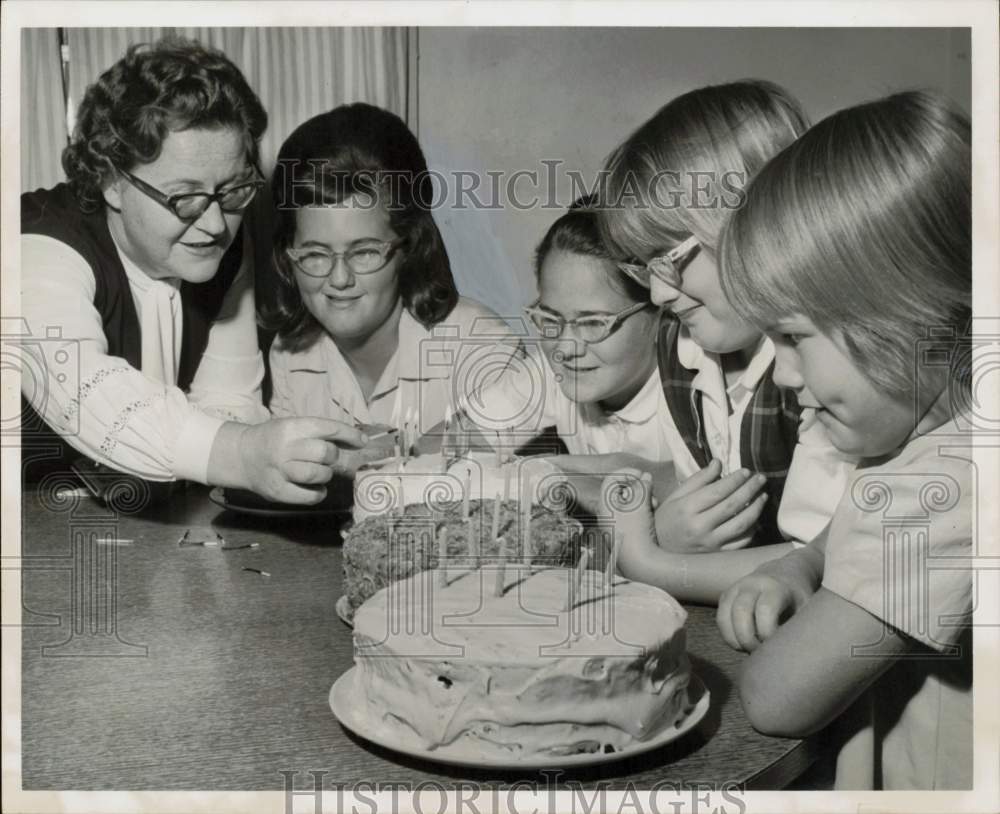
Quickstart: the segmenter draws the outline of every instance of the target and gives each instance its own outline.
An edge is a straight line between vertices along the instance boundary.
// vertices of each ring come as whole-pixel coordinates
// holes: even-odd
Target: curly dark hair
[[[296,230],[296,211],[302,207],[340,204],[357,194],[371,195],[387,210],[391,227],[402,239],[403,259],[399,269],[399,289],[404,307],[425,327],[439,323],[453,310],[459,298],[443,239],[431,213],[434,193],[426,161],[416,138],[403,121],[393,113],[363,102],[339,106],[300,125],[281,146],[272,182],[275,217],[273,260],[278,280],[276,305],[263,314],[266,325],[277,332],[285,347],[295,352],[311,345],[324,330],[304,306],[295,280],[294,269],[285,251],[291,244]]]
[[[243,134],[249,162],[257,165],[259,140],[267,126],[267,114],[240,71],[223,53],[192,40],[172,37],[130,47],[124,56],[88,87],[80,106],[72,140],[62,154],[62,165],[83,212],[97,211],[103,204],[102,188],[116,168],[131,170],[135,165],[155,161],[169,132],[191,128],[231,127]]]

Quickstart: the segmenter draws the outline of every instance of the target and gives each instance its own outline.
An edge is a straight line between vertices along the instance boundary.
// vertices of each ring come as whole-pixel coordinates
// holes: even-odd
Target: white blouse
[[[254,423],[268,418],[260,400],[264,363],[257,342],[250,245],[244,248],[244,263],[224,299],[220,314],[211,327],[206,349],[187,395],[176,385],[183,324],[178,281],[152,280],[120,251],[142,332],[142,371],[134,369],[124,359],[109,355],[100,315],[94,305],[96,282],[90,266],[78,252],[56,239],[38,235],[21,235],[21,311],[30,337],[22,344],[29,371],[22,371],[22,392],[43,419],[75,449],[117,470],[155,481],[186,479],[206,483],[209,454],[217,431],[226,420]]]

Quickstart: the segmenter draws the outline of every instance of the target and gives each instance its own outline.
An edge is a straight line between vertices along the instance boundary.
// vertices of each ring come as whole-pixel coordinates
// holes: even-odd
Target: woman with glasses
[[[369,104],[344,105],[308,120],[292,133],[280,150],[272,187],[275,207],[274,258],[279,288],[270,320],[278,335],[270,353],[273,393],[270,408],[274,416],[325,416],[357,425],[409,426],[421,434],[441,423],[450,404],[453,408],[506,365],[514,347],[503,342],[510,334],[505,322],[481,304],[458,296],[445,247],[431,212],[434,194],[424,155],[415,137],[398,116]]]
[[[509,368],[499,380],[481,393],[476,421],[488,441],[510,429],[522,434],[554,427],[570,454],[552,460],[566,472],[585,474],[592,456],[616,455],[615,466],[624,465],[621,455],[629,455],[629,464],[659,469],[665,465],[669,469],[668,417],[657,370],[655,338],[659,312],[649,302],[647,290],[619,273],[600,237],[596,213],[589,198],[582,198],[552,224],[536,250],[536,274],[539,298],[525,310],[538,333],[537,342],[528,344],[527,356]],[[590,497],[582,478],[573,478],[577,499],[586,506]],[[602,456],[600,465],[610,466]]]
[[[98,464],[149,481],[188,480],[251,489],[278,501],[317,503],[340,453],[333,441],[361,444],[361,433],[335,422],[269,422],[259,396],[264,364],[257,345],[251,248],[241,227],[244,212],[263,183],[257,170],[258,142],[268,122],[265,111],[237,68],[221,53],[187,40],[163,40],[151,46],[135,46],[89,87],[79,107],[77,127],[62,159],[68,183],[22,196],[22,307],[35,357],[21,379],[27,402],[23,433],[26,476],[65,466],[80,453]]]

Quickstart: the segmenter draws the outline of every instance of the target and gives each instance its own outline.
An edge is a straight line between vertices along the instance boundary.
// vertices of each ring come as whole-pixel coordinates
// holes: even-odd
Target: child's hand
[[[631,579],[642,579],[647,554],[657,548],[652,502],[652,478],[650,474],[633,469],[625,469],[607,476],[603,481],[602,492],[605,510],[610,513],[613,519],[618,550],[617,562],[620,572]]]
[[[717,623],[723,638],[734,649],[750,652],[773,635],[780,625],[800,609],[818,588],[797,551],[785,557],[763,564],[752,573],[733,584],[720,597],[717,613]]]
[[[795,610],[795,598],[791,588],[773,576],[754,573],[738,581],[722,595],[717,613],[717,623],[723,639],[734,649],[751,652],[776,631],[780,623]]]
[[[723,546],[747,535],[757,521],[768,496],[762,491],[767,479],[761,475],[752,475],[744,469],[721,478],[721,463],[714,459],[710,464],[683,482],[657,509],[657,526],[659,543],[663,548],[680,553],[703,553],[717,551]]]

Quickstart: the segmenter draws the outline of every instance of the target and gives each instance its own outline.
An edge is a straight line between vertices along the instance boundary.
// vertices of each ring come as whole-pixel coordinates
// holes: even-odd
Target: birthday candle
[[[439,587],[447,587],[447,576],[444,564],[448,554],[447,548],[448,532],[447,526],[443,525],[438,535],[438,558],[437,581]]]
[[[492,521],[491,536],[490,538],[491,542],[497,540],[499,532],[499,524],[501,505],[500,499],[501,495],[497,492],[495,501]]]
[[[469,520],[471,489],[471,468],[466,467],[463,490],[462,520]]]
[[[412,410],[410,426],[410,435],[408,439],[408,454],[413,455],[420,434],[419,427],[419,415],[417,407],[413,407]]]
[[[507,559],[507,542],[505,537],[500,539],[499,558],[496,574],[496,579],[494,589],[494,596],[498,597],[502,597],[504,593],[505,581],[505,571]]]
[[[618,551],[620,545],[619,540],[619,534],[616,530],[612,535],[611,544],[611,549],[608,555],[604,577],[605,586],[609,588],[612,584],[616,570],[616,563]]]
[[[453,412],[450,402],[446,407],[444,422],[444,427],[441,439],[441,447],[440,451],[441,457],[442,471],[447,471],[447,447],[451,426]]]
[[[468,402],[464,395],[459,397],[460,417],[459,422],[461,429],[461,457],[467,457],[469,453],[469,441],[468,432],[466,426],[466,419],[468,416]]]
[[[531,549],[530,547],[532,504],[532,485],[529,476],[525,475],[523,493],[521,505],[523,519],[522,526],[523,530],[522,535],[523,546],[522,551],[525,560],[529,559]]]
[[[576,570],[572,578],[570,593],[563,611],[569,611],[575,606],[581,587],[583,577],[590,555],[590,550],[587,548],[582,548]]]

